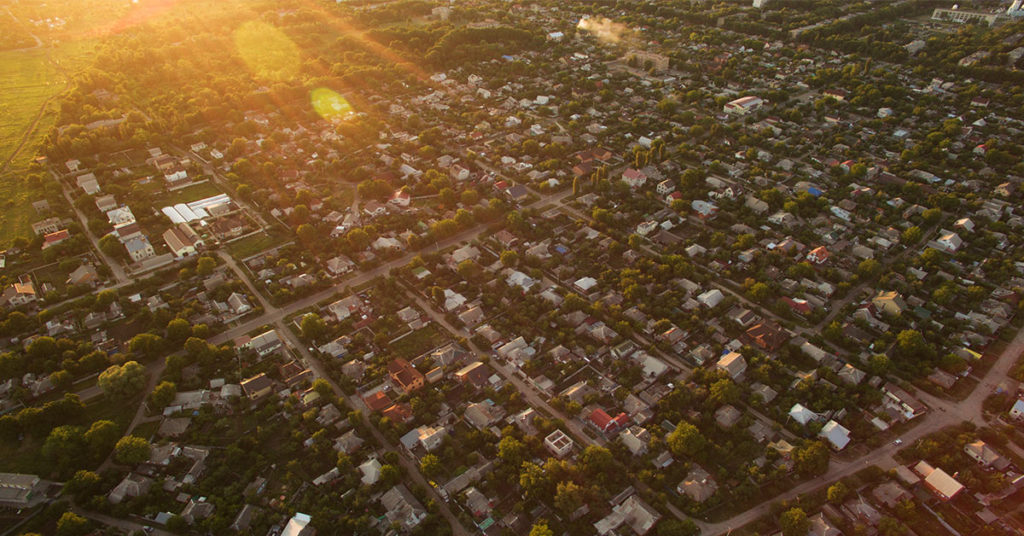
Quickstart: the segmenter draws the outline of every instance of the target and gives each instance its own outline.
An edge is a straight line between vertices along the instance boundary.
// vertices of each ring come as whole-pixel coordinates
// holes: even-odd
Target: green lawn
[[[286,236],[274,227],[265,233],[254,235],[228,244],[227,249],[232,256],[239,260],[245,259],[266,250],[283,244],[286,240]]]
[[[207,181],[161,195],[155,197],[152,203],[154,207],[170,206],[181,203],[188,203],[225,193],[210,180]]]
[[[424,353],[440,345],[449,340],[448,335],[432,323],[421,329],[415,331],[389,345],[389,348],[394,355],[407,359],[411,359]]]

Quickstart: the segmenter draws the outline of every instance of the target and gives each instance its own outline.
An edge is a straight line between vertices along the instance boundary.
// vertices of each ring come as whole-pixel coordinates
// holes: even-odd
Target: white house
[[[642,187],[645,183],[647,179],[647,175],[642,171],[631,168],[627,168],[622,175],[622,179],[630,188],[635,189]]]
[[[697,301],[709,308],[713,308],[719,304],[724,298],[723,293],[717,289],[711,289],[697,296]]]
[[[829,420],[824,426],[819,433],[819,437],[826,439],[836,451],[841,450],[850,442],[850,432],[846,428],[839,424],[834,420]]]
[[[723,112],[736,115],[745,115],[760,109],[764,103],[763,99],[755,96],[745,96],[726,103],[723,107]]]
[[[940,232],[936,242],[942,249],[949,253],[955,253],[963,244],[962,239],[954,232],[943,229]]]

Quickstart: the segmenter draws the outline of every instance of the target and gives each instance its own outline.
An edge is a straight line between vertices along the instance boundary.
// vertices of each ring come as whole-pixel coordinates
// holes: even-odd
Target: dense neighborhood
[[[23,179],[37,189],[36,221],[0,253],[0,520],[16,534],[503,534],[695,535],[1014,534],[1024,530],[1024,369],[1022,161],[1024,24],[1019,3],[745,1],[614,3],[273,2],[238,0],[214,8],[192,0],[111,36],[60,103],[58,119]]]

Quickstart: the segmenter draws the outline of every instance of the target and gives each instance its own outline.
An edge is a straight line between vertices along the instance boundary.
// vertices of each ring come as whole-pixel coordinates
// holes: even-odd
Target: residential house
[[[179,258],[195,254],[198,247],[202,245],[202,240],[196,232],[185,223],[179,223],[178,225],[170,228],[162,234],[164,240],[173,254]]]
[[[787,333],[777,323],[766,321],[754,325],[746,330],[745,335],[756,345],[766,351],[773,352],[782,347],[788,339]]]
[[[661,518],[661,514],[633,493],[621,503],[613,507],[612,512],[594,524],[594,528],[599,536],[606,536],[614,534],[626,534],[619,528],[625,525],[637,536],[643,536],[649,532]]]
[[[941,249],[948,253],[954,253],[960,249],[963,245],[963,240],[954,232],[943,229],[939,231],[939,235],[935,242]]]
[[[764,100],[755,96],[745,96],[726,103],[723,107],[723,112],[734,115],[746,115],[760,109],[764,103]]]
[[[806,259],[810,262],[817,264],[822,264],[827,261],[830,255],[827,249],[823,246],[819,246],[808,253]]]
[[[613,418],[604,409],[597,408],[591,412],[588,418],[589,423],[595,428],[603,434],[610,437],[614,435],[624,428],[629,424],[630,420],[629,416],[624,412]]]
[[[106,213],[109,223],[113,226],[135,223],[136,219],[130,208],[126,206],[122,206],[111,210]]]
[[[37,298],[34,286],[30,279],[23,277],[21,281],[17,282],[6,288],[0,297],[0,305],[11,307],[19,307],[36,301]]]
[[[64,229],[65,230],[59,230],[55,232],[44,235],[44,238],[41,249],[44,250],[48,249],[70,238],[70,234],[68,230]]]
[[[951,500],[964,489],[964,486],[940,468],[935,468],[924,461],[920,461],[914,468],[914,472],[921,476],[926,487],[941,500],[946,501]]]
[[[414,528],[426,518],[427,512],[421,504],[404,485],[400,484],[393,487],[381,496],[379,501],[385,510],[385,515],[389,523],[396,524],[404,531],[408,531]]]
[[[363,305],[361,298],[357,295],[353,295],[331,303],[327,308],[328,310],[335,319],[340,322],[357,313],[362,309]]]
[[[850,432],[846,428],[839,424],[834,420],[830,420],[823,427],[819,433],[818,436],[827,440],[834,450],[838,451],[844,449],[850,441]]]
[[[249,399],[254,401],[259,400],[271,394],[274,383],[264,372],[257,375],[242,381],[241,384],[242,390]]]
[[[310,525],[311,521],[311,516],[303,513],[296,513],[288,522],[280,534],[280,536],[316,536],[316,529]]]
[[[717,289],[712,289],[707,291],[706,291],[697,296],[697,301],[709,309],[718,305],[724,298],[723,293]]]
[[[101,190],[96,177],[93,173],[87,173],[77,177],[76,182],[77,186],[82,189],[85,194],[89,195],[93,195],[100,192]]]
[[[139,262],[148,258],[155,256],[155,252],[153,247],[145,236],[138,235],[131,238],[124,242],[124,246],[130,258],[135,262]]]
[[[651,434],[647,429],[637,425],[633,425],[626,429],[618,436],[620,440],[634,456],[641,456],[647,453],[649,444],[651,439]]]
[[[677,486],[677,492],[681,495],[685,495],[693,501],[697,503],[703,503],[712,497],[716,492],[718,488],[716,482],[707,471],[697,465],[693,465],[689,472],[682,482]]]
[[[893,316],[898,316],[906,309],[907,305],[897,291],[880,291],[872,299],[872,306],[877,310]]]
[[[56,217],[51,217],[32,224],[32,228],[35,235],[46,235],[57,232],[63,227],[61,218]]]
[[[1009,416],[1014,419],[1019,420],[1024,419],[1024,400],[1020,399],[1017,399],[1009,411]]]
[[[268,331],[251,338],[243,337],[236,339],[235,344],[241,348],[254,350],[260,357],[265,356],[275,351],[283,346],[283,343],[276,331],[272,329]]]
[[[740,353],[733,351],[721,357],[715,365],[716,369],[726,372],[731,378],[736,379],[743,375],[747,367],[747,363]]]
[[[816,413],[807,408],[800,403],[796,403],[789,411],[789,417],[801,425],[806,425],[813,421],[819,420],[821,417]]]
[[[93,264],[86,263],[81,265],[70,273],[66,281],[66,285],[93,285],[99,281],[99,276]]]
[[[631,168],[627,168],[622,174],[622,180],[632,189],[636,189],[642,187],[645,183],[647,179],[647,175],[642,171]]]
[[[559,458],[565,458],[572,450],[574,443],[572,439],[559,429],[556,429],[547,436],[544,441],[545,447],[555,456]]]
[[[964,445],[964,452],[972,459],[984,467],[994,469],[998,471],[1003,471],[1010,465],[1010,461],[992,449],[988,444],[981,440],[977,440]]]
[[[927,407],[917,399],[893,383],[888,382],[881,388],[884,395],[883,403],[888,407],[899,413],[904,419],[909,420],[922,414],[927,410]]]
[[[389,362],[387,366],[390,379],[397,389],[404,393],[410,393],[416,391],[424,386],[424,378],[423,374],[416,370],[409,362],[402,358],[398,358]]]
[[[128,498],[140,497],[148,492],[152,484],[152,480],[142,475],[135,473],[129,473],[108,495],[108,500],[113,504],[118,504]]]

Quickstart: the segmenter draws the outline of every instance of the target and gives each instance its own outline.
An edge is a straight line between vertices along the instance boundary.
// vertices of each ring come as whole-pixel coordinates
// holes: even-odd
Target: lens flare
[[[258,77],[274,81],[283,81],[292,79],[299,74],[300,54],[297,45],[283,32],[277,28],[263,22],[251,21],[243,24],[234,31],[233,40],[237,51],[250,70]]]
[[[321,117],[328,120],[343,120],[354,113],[354,109],[347,100],[340,94],[333,90],[321,87],[314,89],[311,93],[311,99],[312,105],[317,114]]]

